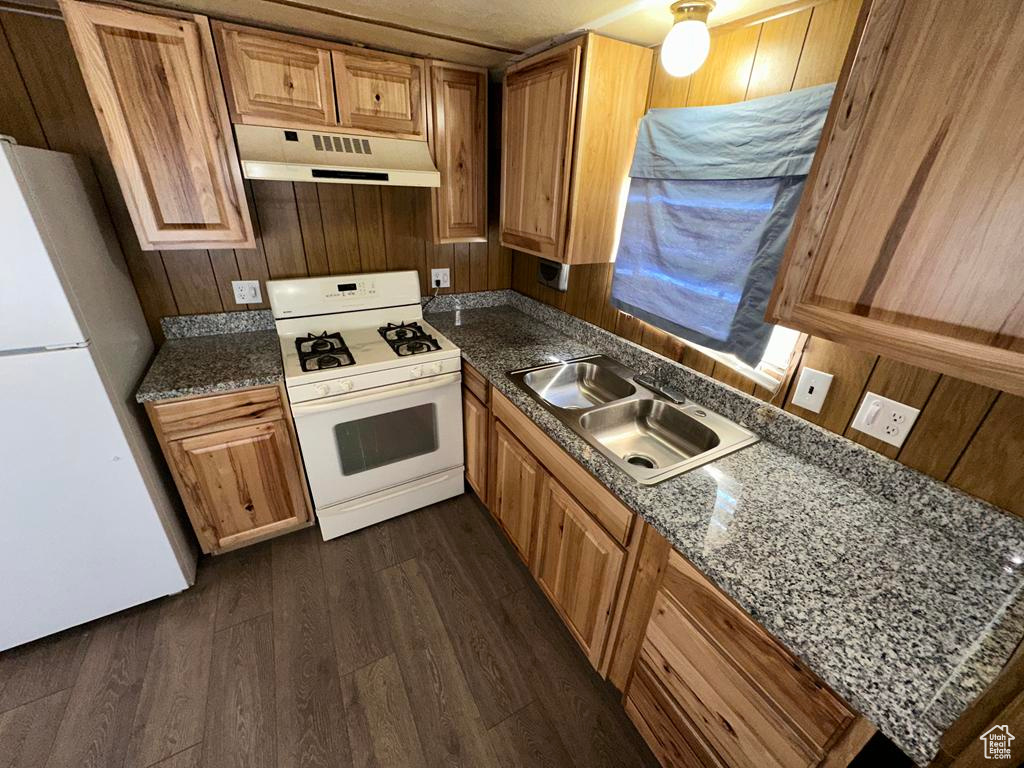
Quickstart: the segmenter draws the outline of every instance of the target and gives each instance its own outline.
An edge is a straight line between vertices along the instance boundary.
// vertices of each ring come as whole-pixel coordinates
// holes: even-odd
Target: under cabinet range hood
[[[248,179],[425,187],[440,187],[440,175],[433,162],[426,142],[422,141],[373,136],[335,133],[235,124],[235,131],[244,177]]]

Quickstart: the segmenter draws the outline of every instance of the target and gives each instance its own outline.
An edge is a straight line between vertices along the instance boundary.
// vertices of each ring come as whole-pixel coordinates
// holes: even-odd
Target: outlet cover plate
[[[815,413],[820,413],[832,382],[833,375],[809,368],[803,368],[791,400],[792,404]]]
[[[232,282],[232,287],[236,304],[244,305],[247,304],[258,304],[262,302],[261,286],[259,280],[238,280]]]
[[[914,424],[920,412],[918,409],[874,393],[868,392],[864,397],[853,422],[852,427],[891,445],[898,447],[902,445]]]
[[[439,287],[444,288],[450,287],[450,269],[445,268],[441,269],[431,269],[431,288]]]

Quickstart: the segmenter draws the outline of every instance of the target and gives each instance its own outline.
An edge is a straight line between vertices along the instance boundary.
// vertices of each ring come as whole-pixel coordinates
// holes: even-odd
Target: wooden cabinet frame
[[[324,43],[310,38],[217,21],[213,21],[213,26],[221,73],[232,123],[321,130],[338,126],[338,120],[330,48]],[[242,87],[246,79],[244,63],[240,58],[245,44],[242,38],[249,38],[248,43],[253,49],[259,48],[269,57],[277,57],[283,61],[292,56],[315,71],[320,101],[319,108],[314,102],[304,108],[293,105],[275,104],[268,100],[261,103]]]
[[[62,0],[61,7],[88,91],[142,249],[253,248],[254,236],[223,92],[220,84],[208,19],[200,15],[152,13],[74,0]],[[157,108],[149,109],[132,95],[148,94],[149,77],[159,82],[164,90]],[[118,52],[109,51],[103,40],[122,40]],[[171,62],[163,59],[175,48],[180,59]],[[180,142],[180,146],[166,147],[169,141]],[[113,31],[130,35],[100,35]]]
[[[902,167],[884,193],[892,197],[890,222],[858,305],[852,310],[814,296],[825,260],[842,251],[834,242],[838,231],[855,230],[849,201],[851,184],[862,191],[876,180],[864,178],[868,170],[876,168],[888,147],[874,115],[886,104],[902,104],[896,89],[904,86],[891,60],[901,53],[901,45],[892,45],[894,36],[918,33],[900,31],[908,0],[865,0],[844,65],[766,315],[770,320],[861,349],[1019,395],[1024,395],[1024,345],[1009,334],[1005,343],[985,342],[983,331],[937,320],[915,321],[915,317],[880,308],[872,317],[874,294],[888,273],[887,261],[903,246],[905,228],[916,222],[919,229],[928,212],[919,198],[932,188],[930,202],[940,194],[933,189],[944,183],[947,197],[958,192],[956,174],[938,177],[931,172],[933,165],[972,148],[942,146],[946,130],[953,124],[990,119],[985,115],[959,117],[948,111],[945,125],[916,126],[909,117],[907,128],[936,133],[931,146],[921,146],[922,159],[913,158],[914,167]],[[935,90],[935,99],[945,104],[952,86],[936,75],[936,80],[915,87]],[[982,221],[992,203],[975,199],[971,214]],[[871,211],[871,237],[877,241],[883,234],[878,212]],[[1018,271],[1008,277],[1018,295],[1022,287]],[[977,71],[976,88],[985,88],[987,75]],[[956,26],[962,21],[950,17],[946,23]],[[949,298],[961,290],[950,285]],[[913,256],[924,262],[926,255],[914,252]],[[960,71],[975,71],[959,62]],[[932,58],[948,55],[934,50]],[[960,232],[959,237],[969,239],[969,233]]]
[[[487,204],[488,196],[488,111],[488,72],[483,69],[439,61],[431,61],[428,66],[430,90],[431,121],[429,139],[434,159],[441,177],[441,187],[431,189],[433,241],[438,244],[462,242],[486,242],[488,238]],[[468,93],[469,114],[457,111],[446,96],[457,91]]]
[[[195,533],[204,552],[218,554],[312,525],[314,518],[304,469],[284,387],[280,385],[228,393],[145,403],[146,409]],[[234,443],[261,442],[272,446],[273,462],[247,467],[254,474],[277,471],[276,475],[260,479],[267,485],[276,486],[277,501],[288,508],[291,514],[248,528],[237,520],[228,520],[232,510],[221,509],[216,496],[246,488],[253,475],[233,477],[230,472],[211,483],[206,482],[193,462],[193,456]],[[241,473],[243,468],[233,466],[233,471]]]

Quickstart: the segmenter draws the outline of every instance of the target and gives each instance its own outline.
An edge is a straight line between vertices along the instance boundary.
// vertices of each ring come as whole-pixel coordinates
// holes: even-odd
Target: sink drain
[[[629,464],[649,469],[657,468],[656,462],[648,456],[641,454],[628,454],[623,458]]]

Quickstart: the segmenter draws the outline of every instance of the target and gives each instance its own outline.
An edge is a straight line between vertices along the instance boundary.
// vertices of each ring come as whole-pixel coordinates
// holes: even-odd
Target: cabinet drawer
[[[656,596],[654,609],[641,650],[640,661],[657,672],[660,683],[719,756],[732,768],[798,768],[818,764],[821,754],[792,729],[791,725],[759,688],[742,673],[697,626],[672,597],[663,590]]]
[[[663,766],[667,768],[727,768],[695,728],[688,718],[664,691],[655,674],[642,660],[637,666],[625,700],[626,712]]]
[[[219,395],[199,397],[157,404],[150,406],[150,415],[159,425],[165,440],[174,440],[229,428],[267,421],[283,419],[285,414],[279,387],[268,387]]]
[[[469,364],[463,361],[462,367],[463,381],[463,385],[473,393],[485,407],[489,402],[489,385],[485,377]]]
[[[819,682],[816,677],[774,640],[770,635],[716,589],[685,559],[673,550],[670,554],[662,589],[671,595],[707,636],[713,638],[718,653],[749,679],[756,682],[760,690],[789,721],[794,729],[814,748],[824,751],[836,733],[852,719],[853,715],[840,700]]]

